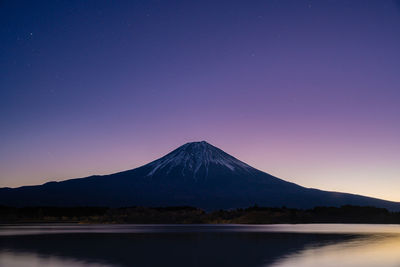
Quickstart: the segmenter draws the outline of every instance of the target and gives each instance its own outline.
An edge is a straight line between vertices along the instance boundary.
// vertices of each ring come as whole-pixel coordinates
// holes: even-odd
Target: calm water
[[[41,225],[0,225],[0,266],[14,267],[25,266],[174,266],[232,266],[317,267],[323,266],[360,267],[371,267],[400,266],[400,225],[351,225],[329,224],[297,225],[65,225],[43,224]]]

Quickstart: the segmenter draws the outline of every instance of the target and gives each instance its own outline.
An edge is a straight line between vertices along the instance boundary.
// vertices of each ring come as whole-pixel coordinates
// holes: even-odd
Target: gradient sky
[[[205,140],[257,168],[279,177],[308,187],[349,192],[400,201],[400,2],[387,0],[366,1],[51,1],[4,1],[0,2],[0,186],[13,187],[99,174],[107,174],[140,166],[189,141]]]

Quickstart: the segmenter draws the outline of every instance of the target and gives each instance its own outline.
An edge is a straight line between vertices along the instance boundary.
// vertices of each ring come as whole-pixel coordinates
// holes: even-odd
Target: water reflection
[[[9,267],[35,266],[39,267],[43,266],[60,267],[72,266],[77,267],[98,267],[113,266],[110,264],[106,264],[96,263],[85,261],[81,261],[74,259],[68,258],[64,258],[57,256],[49,256],[32,253],[2,251],[0,254],[0,266]]]
[[[71,225],[10,225],[0,227],[0,266],[159,266],[298,266],[302,267],[327,266],[357,267],[362,266],[400,266],[400,232],[397,226],[345,225],[279,225],[273,226],[203,225],[167,225],[87,225],[83,226]]]
[[[324,246],[312,247],[304,249],[300,251],[289,254],[276,262],[272,267],[290,267],[294,266],[299,267],[315,267],[319,266],[334,267],[338,266],[365,267],[375,267],[379,266],[392,267],[400,267],[400,237],[397,235],[392,236],[388,235],[369,235],[359,239],[336,243]],[[270,264],[265,266],[271,266]]]

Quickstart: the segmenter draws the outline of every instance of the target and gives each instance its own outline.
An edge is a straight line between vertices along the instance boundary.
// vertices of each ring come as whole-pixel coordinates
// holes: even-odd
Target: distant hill
[[[318,206],[334,206],[351,205],[379,207],[394,211],[400,211],[400,203],[351,194],[325,191],[307,188],[288,182],[256,169],[239,160],[206,142],[202,141],[185,144],[161,158],[143,166],[135,169],[108,175],[74,179],[58,182],[50,182],[42,185],[0,189],[0,205],[17,206],[109,206],[113,207],[132,206],[193,206],[209,210],[249,207],[255,205],[272,207],[311,208]]]

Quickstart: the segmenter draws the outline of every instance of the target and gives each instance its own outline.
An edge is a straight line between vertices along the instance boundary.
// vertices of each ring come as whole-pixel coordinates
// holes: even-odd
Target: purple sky
[[[188,141],[205,140],[257,168],[282,178],[308,187],[349,192],[400,201],[400,1],[197,1],[0,1],[0,186],[10,187],[119,171],[137,167],[161,156]]]

